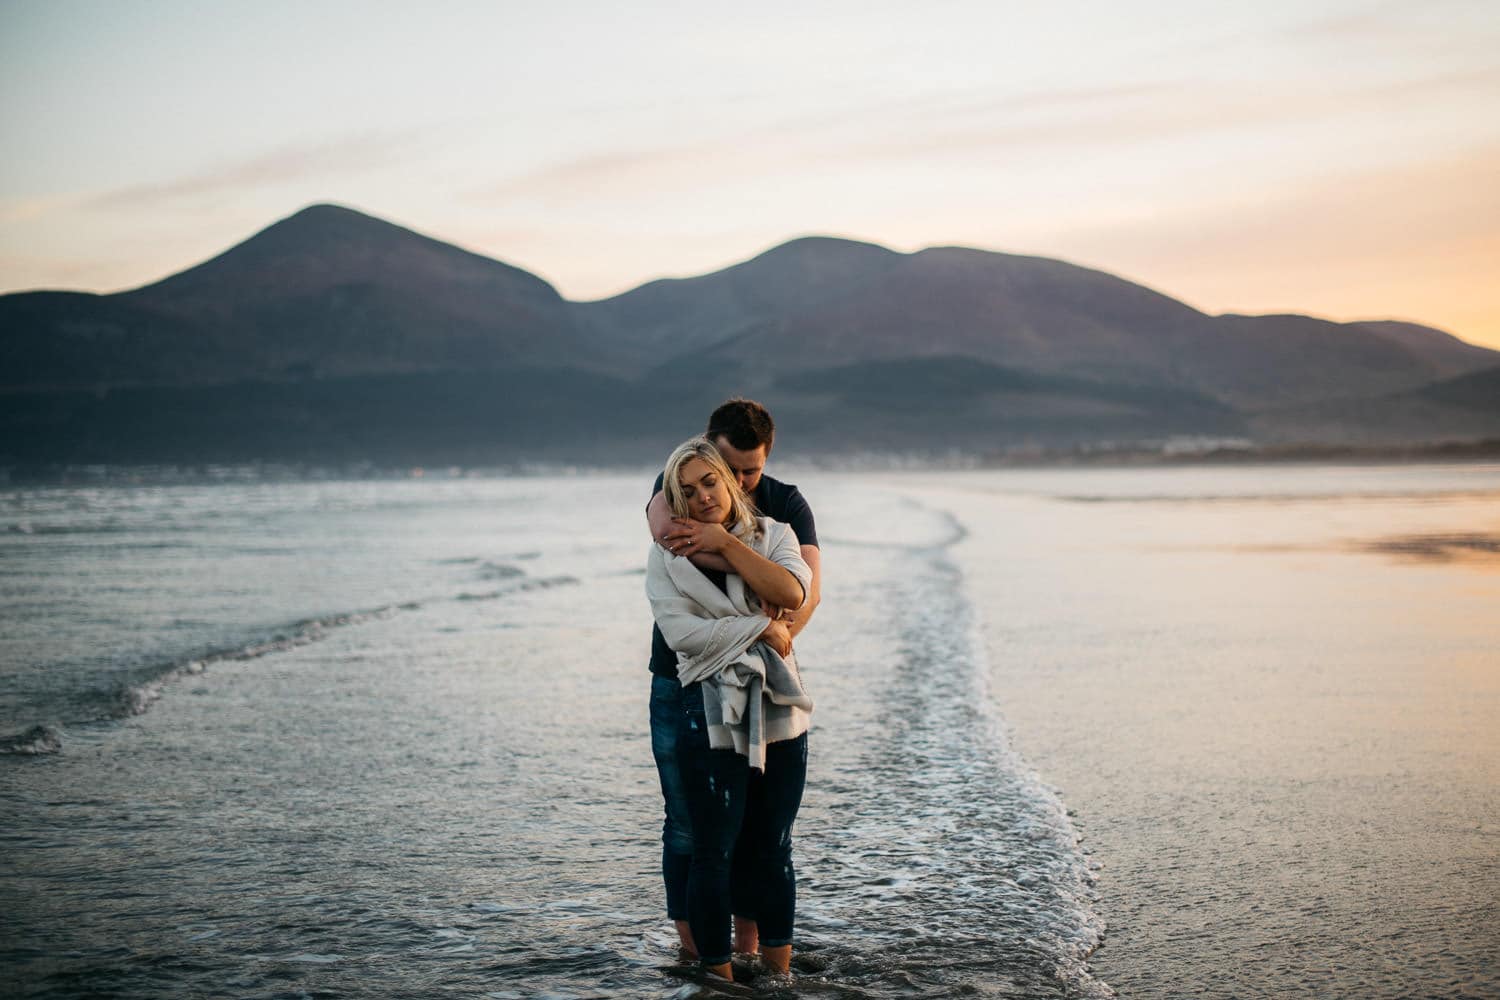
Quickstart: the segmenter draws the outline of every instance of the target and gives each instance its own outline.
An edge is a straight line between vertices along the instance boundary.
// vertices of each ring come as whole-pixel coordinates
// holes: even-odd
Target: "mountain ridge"
[[[158,404],[201,415],[218,384],[249,408],[296,405],[317,421],[403,420],[451,436],[458,421],[444,392],[469,400],[463,411],[509,422],[504,440],[547,439],[592,407],[638,412],[591,433],[591,449],[634,428],[673,426],[688,404],[736,393],[756,394],[821,441],[963,440],[966,448],[1016,439],[1077,442],[1200,434],[1296,439],[1300,426],[1316,439],[1365,438],[1378,423],[1396,440],[1500,433],[1500,417],[1460,403],[1491,385],[1484,379],[1422,396],[1423,389],[1500,365],[1500,354],[1429,326],[1390,319],[1342,323],[1296,314],[1208,314],[1146,285],[1065,260],[938,245],[908,253],[834,236],[800,236],[708,274],[649,281],[605,300],[571,301],[531,272],[344,206],[318,203],[278,221],[203,262],[135,289],[104,295],[52,290],[0,295],[0,397],[16,396],[0,427],[42,429],[48,440],[26,454],[69,453],[69,436],[117,441],[89,430],[99,421],[128,418],[145,436],[158,433],[139,407]],[[374,416],[356,382],[414,394]],[[526,404],[509,407],[475,402],[483,384]],[[81,401],[129,389],[126,412]],[[1381,422],[1368,415],[1382,404],[1403,415]],[[296,390],[248,391],[250,384],[302,385]],[[252,437],[259,447],[276,451],[275,437]],[[483,438],[470,442],[466,455],[483,451]],[[267,410],[267,426],[285,423]]]

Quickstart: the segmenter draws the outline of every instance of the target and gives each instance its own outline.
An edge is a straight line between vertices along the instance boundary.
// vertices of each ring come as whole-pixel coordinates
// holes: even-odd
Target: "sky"
[[[652,279],[715,271],[803,234],[843,235],[906,251],[953,244],[1069,260],[1135,280],[1210,312],[1299,312],[1335,319],[1401,318],[1434,325],[1472,342],[1500,349],[1500,4],[1493,0],[1182,2],[1010,2],[1006,0],[828,3],[461,3],[0,0],[0,292],[47,287],[108,292],[143,285],[201,261],[313,202],[344,204],[534,272],[574,300],[607,297]]]

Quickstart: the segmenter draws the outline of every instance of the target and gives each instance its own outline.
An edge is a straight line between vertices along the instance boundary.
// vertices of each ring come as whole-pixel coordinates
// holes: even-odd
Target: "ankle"
[[[694,940],[688,922],[684,920],[673,921],[679,934],[680,951],[692,959],[697,960],[698,956]]]
[[[743,954],[756,954],[759,950],[758,924],[755,920],[743,918],[736,916],[733,923],[734,937],[734,951]]]

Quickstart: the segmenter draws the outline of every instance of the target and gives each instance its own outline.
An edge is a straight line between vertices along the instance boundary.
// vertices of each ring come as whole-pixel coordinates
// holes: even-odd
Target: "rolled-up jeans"
[[[683,687],[681,719],[676,750],[680,776],[690,815],[693,849],[686,893],[688,920],[701,961],[714,966],[730,960],[731,869],[741,868],[741,888],[758,921],[760,944],[771,947],[791,944],[795,914],[795,874],[792,858],[792,831],[806,781],[807,735],[767,745],[764,772],[751,769],[747,758],[731,749],[710,749],[700,684]]]

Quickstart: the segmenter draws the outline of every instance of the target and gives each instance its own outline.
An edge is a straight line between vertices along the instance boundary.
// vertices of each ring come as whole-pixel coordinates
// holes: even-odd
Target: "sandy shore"
[[[1061,501],[1007,492],[997,484],[967,483],[929,493],[930,502],[948,505],[975,534],[956,553],[982,611],[993,684],[1018,750],[1061,792],[1101,869],[1098,907],[1110,930],[1091,967],[1124,996],[1493,996],[1500,992],[1500,604],[1500,563],[1485,546],[1465,546],[1462,559],[1409,543],[1412,537],[1492,537],[1500,525],[1491,496],[1411,498],[1087,496]]]

